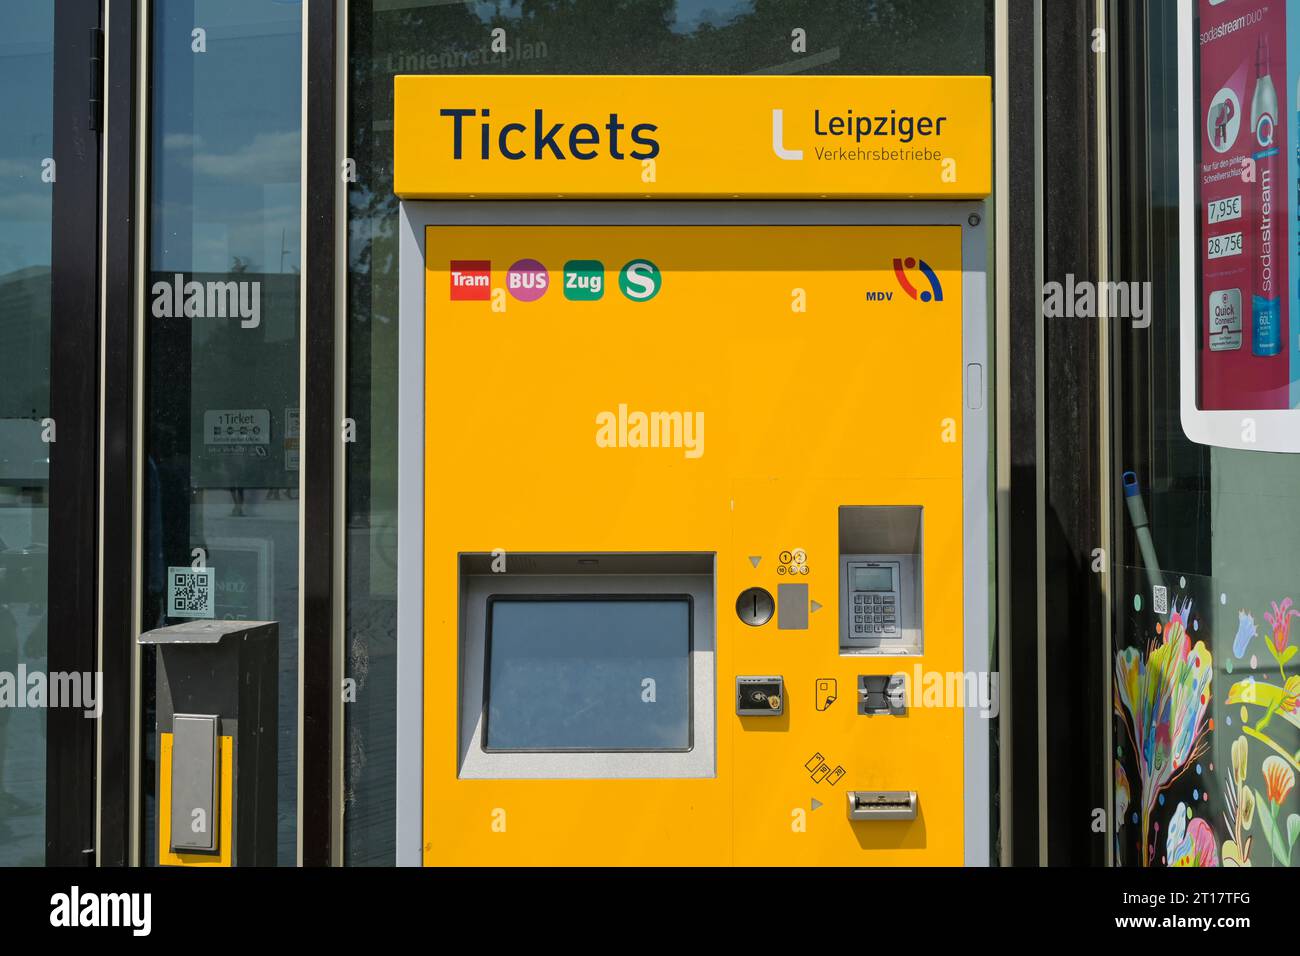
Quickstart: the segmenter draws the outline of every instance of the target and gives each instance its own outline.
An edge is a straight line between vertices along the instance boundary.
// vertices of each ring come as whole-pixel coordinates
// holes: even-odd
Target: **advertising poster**
[[[1199,0],[1199,159],[1197,170],[1199,233],[1200,319],[1197,356],[1197,403],[1202,410],[1282,410],[1300,407],[1300,338],[1293,327],[1299,308],[1296,279],[1300,274],[1296,212],[1300,207],[1300,164],[1295,95],[1300,77],[1300,0],[1260,4],[1254,0]]]

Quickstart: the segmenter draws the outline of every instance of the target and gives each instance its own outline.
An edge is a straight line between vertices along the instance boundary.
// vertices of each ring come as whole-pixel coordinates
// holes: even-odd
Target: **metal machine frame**
[[[399,333],[399,444],[398,505],[403,530],[398,544],[397,811],[397,865],[422,865],[423,747],[424,544],[425,446],[425,232],[429,226],[779,225],[956,226],[962,228],[963,369],[953,371],[964,376],[963,455],[964,668],[969,674],[990,672],[990,485],[991,457],[988,382],[991,355],[988,310],[988,238],[983,221],[986,205],[980,201],[859,202],[855,201],[534,201],[405,201],[401,203]],[[990,863],[990,722],[969,706],[964,712],[964,863],[975,867]]]

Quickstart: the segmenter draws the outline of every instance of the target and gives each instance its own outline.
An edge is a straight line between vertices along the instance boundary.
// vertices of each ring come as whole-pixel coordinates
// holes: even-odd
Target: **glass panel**
[[[1300,741],[1300,684],[1289,632],[1298,612],[1290,599],[1255,603],[1254,582],[1239,576],[1153,575],[1145,568],[1121,568],[1121,645],[1115,661],[1115,854],[1120,864],[1159,866],[1291,866],[1300,827],[1300,792],[1295,791]]]
[[[348,155],[357,162],[357,180],[349,187],[348,414],[357,421],[357,441],[347,445],[347,669],[357,688],[356,701],[347,705],[345,860],[350,864],[390,864],[395,858],[396,661],[397,199],[392,193],[392,78],[399,73],[597,74],[660,73],[984,74],[991,69],[992,0],[924,0],[872,3],[850,0],[553,0],[543,3],[428,0],[350,0]]]
[[[1118,178],[1145,185],[1129,202],[1114,240],[1128,271],[1119,278],[1152,281],[1146,300],[1157,304],[1147,331],[1118,325],[1116,461],[1134,472],[1137,494],[1120,506],[1116,538],[1122,552],[1115,579],[1114,738],[1116,861],[1123,865],[1288,865],[1300,833],[1300,798],[1293,789],[1300,756],[1300,677],[1291,643],[1300,589],[1300,456],[1196,446],[1187,439],[1180,422],[1179,324],[1185,312],[1203,322],[1205,302],[1182,302],[1178,281],[1178,172],[1200,169],[1196,156],[1178,154],[1177,16],[1180,0],[1151,0],[1132,37],[1141,74],[1131,83],[1139,120],[1123,131],[1124,160],[1136,164]],[[1283,404],[1282,385],[1248,372],[1255,359],[1267,370],[1278,363],[1254,347],[1273,319],[1287,315],[1265,297],[1256,304],[1261,314],[1246,316],[1254,297],[1251,269],[1210,262],[1201,248],[1202,295],[1226,277],[1245,291],[1199,361],[1201,405],[1222,408]],[[1241,131],[1235,130],[1217,95],[1202,96],[1198,115],[1204,158],[1233,134],[1259,132],[1250,119],[1255,91],[1276,70],[1278,98],[1294,88],[1297,64],[1273,16],[1253,23],[1253,36],[1197,43],[1203,69],[1220,76],[1220,87],[1243,84]],[[1240,11],[1199,0],[1198,37],[1229,36],[1215,24],[1240,17]],[[1295,156],[1297,131],[1284,117],[1277,132],[1284,158]],[[1238,211],[1200,204],[1202,226]],[[1261,196],[1243,199],[1242,216],[1258,216]],[[1207,181],[1206,203],[1231,179]]]
[[[690,600],[543,600],[490,598],[488,620],[485,750],[554,751],[566,750],[639,751],[687,750],[691,746]],[[652,693],[655,707],[646,708],[647,693]]]
[[[145,627],[205,617],[279,621],[278,860],[284,866],[296,860],[299,424],[301,6],[269,0],[162,0],[153,5],[148,309],[147,320]],[[155,860],[153,734],[146,736],[146,860]],[[145,682],[146,727],[153,727],[153,671]],[[191,569],[202,562],[212,573],[202,576]]]
[[[46,710],[17,706],[28,685],[24,675],[47,671],[48,456],[40,421],[48,417],[50,404],[51,267],[52,185],[43,179],[44,163],[52,154],[54,6],[46,0],[13,0],[0,6],[0,111],[6,131],[0,138],[0,548],[0,866],[42,865],[45,855]]]

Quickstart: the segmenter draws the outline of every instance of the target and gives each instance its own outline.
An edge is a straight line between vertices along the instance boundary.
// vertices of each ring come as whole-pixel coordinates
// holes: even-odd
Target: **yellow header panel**
[[[567,197],[584,198],[982,198],[991,192],[991,85],[989,77],[587,76],[412,76],[395,77],[395,192],[406,199]]]

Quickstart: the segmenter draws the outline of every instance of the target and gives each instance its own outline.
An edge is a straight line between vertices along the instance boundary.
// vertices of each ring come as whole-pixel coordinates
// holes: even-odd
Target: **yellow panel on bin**
[[[857,715],[857,675],[963,670],[961,227],[952,226],[583,226],[433,226],[426,233],[426,384],[424,858],[427,864],[849,865],[962,863],[963,712],[957,707],[914,707],[905,719]],[[459,553],[514,552],[702,552],[716,554],[716,742],[715,776],[690,779],[462,779],[459,775]],[[838,511],[841,505],[903,505],[924,507],[924,656],[909,659],[839,655]],[[795,547],[807,552],[809,597],[819,605],[802,631],[747,627],[734,612],[736,594],[753,585],[778,593],[780,554]],[[704,428],[695,447],[641,447],[600,432],[599,422],[638,411],[702,412]],[[915,821],[850,823],[845,808],[847,790],[918,790],[921,810]],[[734,677],[770,674],[786,678],[786,713],[769,721],[735,716]],[[511,289],[510,274],[541,267],[549,280],[540,297],[524,302]],[[566,296],[566,265],[604,278],[600,298]],[[818,681],[836,679],[840,698],[824,711],[814,706]],[[840,773],[818,780],[804,767],[816,753]],[[622,275],[634,260],[655,268]]]
[[[220,790],[220,823],[218,837],[218,853],[175,852],[171,848],[171,791],[173,734],[163,732],[159,737],[159,767],[157,815],[159,866],[230,867],[232,863],[233,798],[233,736],[220,736],[219,782]]]
[[[673,197],[836,198],[982,198],[991,191],[991,80],[985,76],[485,76],[405,75],[394,78],[394,191],[404,198]]]

